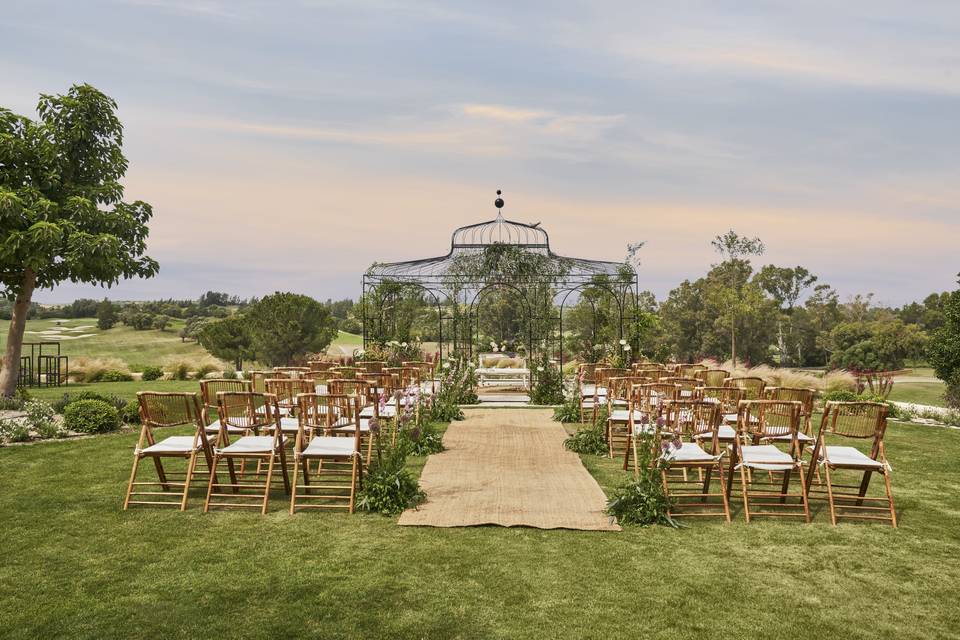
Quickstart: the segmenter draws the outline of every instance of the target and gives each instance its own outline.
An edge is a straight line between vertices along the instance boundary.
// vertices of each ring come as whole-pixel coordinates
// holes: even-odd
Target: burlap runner
[[[604,514],[606,499],[603,491],[581,463],[577,455],[564,449],[565,429],[551,420],[551,410],[515,409],[471,409],[466,411],[466,421],[452,423],[444,437],[446,451],[428,458],[421,479],[421,484],[429,499],[417,509],[404,511],[399,520],[400,525],[452,527],[492,524],[507,526],[527,526],[546,529],[560,528],[586,530],[619,531],[620,527]]]

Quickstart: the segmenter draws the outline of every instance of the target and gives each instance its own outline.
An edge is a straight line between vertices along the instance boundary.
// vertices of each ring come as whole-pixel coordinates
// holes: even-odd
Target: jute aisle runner
[[[465,421],[453,422],[444,435],[445,452],[429,457],[420,480],[428,500],[415,510],[404,511],[399,520],[399,525],[454,527],[494,524],[505,526],[527,526],[546,529],[561,528],[587,530],[620,531],[619,527],[604,512],[607,498],[597,483],[583,466],[578,456],[562,447],[567,433],[560,424],[551,421],[551,410],[515,409],[468,409]]]

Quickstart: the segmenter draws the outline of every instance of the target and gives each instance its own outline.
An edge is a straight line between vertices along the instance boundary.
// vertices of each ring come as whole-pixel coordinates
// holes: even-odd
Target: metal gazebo
[[[546,348],[559,357],[560,365],[564,363],[563,340],[563,312],[568,305],[577,301],[586,288],[605,291],[615,300],[618,316],[618,337],[622,339],[629,324],[638,320],[637,298],[639,291],[637,273],[628,263],[566,257],[554,253],[550,248],[548,232],[537,223],[527,224],[505,219],[500,210],[504,204],[499,191],[495,204],[498,211],[495,219],[458,228],[452,234],[449,252],[444,256],[392,263],[374,263],[363,276],[363,336],[365,348],[385,319],[384,289],[395,291],[409,287],[421,292],[436,312],[440,352],[473,355],[477,333],[477,312],[485,293],[495,289],[509,289],[516,293],[523,304],[528,330],[526,345],[531,356]],[[533,336],[535,324],[543,335]],[[378,303],[368,308],[371,298]]]

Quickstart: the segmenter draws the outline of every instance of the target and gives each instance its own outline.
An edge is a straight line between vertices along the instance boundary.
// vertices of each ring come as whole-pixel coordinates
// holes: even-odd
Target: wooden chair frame
[[[825,493],[830,507],[831,521],[834,527],[840,518],[888,521],[894,529],[898,526],[891,485],[891,468],[886,458],[884,439],[889,408],[885,404],[864,402],[827,402],[812,455],[813,462],[807,478],[807,493]],[[836,437],[859,440],[873,440],[865,461],[849,455],[846,461],[839,455],[831,458],[829,440]],[[835,484],[834,472],[843,470],[863,473],[860,483],[856,485]],[[884,479],[885,497],[870,497],[866,495],[873,472],[881,474]],[[826,489],[814,492],[811,485],[813,471],[819,467],[823,467]],[[847,447],[834,447],[839,451]]]
[[[722,369],[706,369],[697,372],[696,378],[702,381],[702,386],[707,387],[720,387],[724,385],[724,381],[731,376],[729,371]]]
[[[124,499],[123,510],[127,510],[130,505],[174,506],[184,512],[188,502],[190,486],[194,476],[198,455],[202,453],[209,469],[211,462],[211,449],[203,420],[203,412],[197,395],[193,393],[138,392],[139,411],[141,418],[140,434],[134,452],[134,460]],[[158,442],[153,430],[188,425],[194,426],[194,436],[173,436]],[[153,459],[157,477],[156,482],[136,481],[140,462],[147,458]],[[182,474],[165,469],[162,462],[164,458],[184,459],[186,463],[186,469]],[[159,487],[159,490],[140,491],[146,487]],[[171,489],[177,487],[181,490],[179,494],[171,493]],[[175,502],[168,498],[179,498]]]
[[[631,403],[630,398],[633,387],[651,382],[648,378],[635,376],[623,376],[608,379],[607,409],[607,418],[605,428],[605,435],[608,446],[608,454],[612,459],[624,455],[625,450],[629,446],[630,422],[629,408]]]
[[[759,400],[764,398],[764,392],[766,387],[766,383],[762,378],[746,376],[748,377],[732,377],[725,379],[723,386],[734,386],[744,390],[744,400]]]
[[[679,387],[670,383],[657,382],[636,385],[632,386],[630,395],[628,431],[628,440],[624,452],[623,469],[627,470],[633,460],[635,474],[637,470],[637,435],[642,430],[648,430],[655,433],[657,419],[660,415],[661,405],[665,401],[678,399]],[[637,414],[641,416],[643,421],[638,425],[636,419]]]
[[[234,379],[209,379],[200,381],[201,397],[204,425],[209,438],[211,434],[219,438],[220,428],[219,419],[214,417],[217,413],[217,393],[235,391],[252,391],[252,382],[248,380]],[[223,444],[217,441],[217,445]]]

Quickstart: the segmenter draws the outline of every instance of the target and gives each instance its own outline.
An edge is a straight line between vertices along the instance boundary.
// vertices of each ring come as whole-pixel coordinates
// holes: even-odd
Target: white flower
[[[545,370],[543,366],[538,366],[537,369],[538,372],[544,372]]]
[[[404,342],[400,343],[400,346],[405,348],[406,346],[407,348],[408,344],[407,342]]]
[[[620,345],[626,345],[627,343],[628,342],[624,339],[620,339],[619,342]]]
[[[630,351],[631,349],[630,345],[625,344],[623,347],[623,351]]]
[[[444,363],[443,364],[443,369],[449,369],[451,365],[450,366],[450,362],[446,362]]]
[[[493,341],[492,341],[489,343],[492,348],[495,348],[497,345],[497,343]]]

